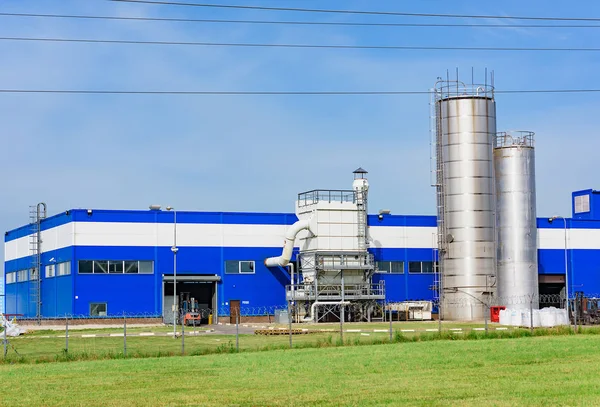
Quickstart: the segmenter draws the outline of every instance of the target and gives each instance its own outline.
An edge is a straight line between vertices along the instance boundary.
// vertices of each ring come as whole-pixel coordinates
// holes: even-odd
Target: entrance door
[[[235,325],[236,321],[236,317],[239,316],[240,310],[240,300],[230,300],[229,305],[230,303],[230,323]]]

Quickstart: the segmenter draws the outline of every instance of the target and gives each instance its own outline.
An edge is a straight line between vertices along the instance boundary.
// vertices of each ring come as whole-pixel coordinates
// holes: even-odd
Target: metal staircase
[[[27,271],[30,289],[28,313],[31,315],[31,308],[35,309],[35,317],[39,324],[41,321],[42,314],[41,310],[42,306],[41,293],[41,258],[42,250],[41,227],[41,221],[47,217],[47,208],[45,203],[40,203],[30,207],[29,216],[30,214],[30,233],[29,238],[31,261],[31,268]]]

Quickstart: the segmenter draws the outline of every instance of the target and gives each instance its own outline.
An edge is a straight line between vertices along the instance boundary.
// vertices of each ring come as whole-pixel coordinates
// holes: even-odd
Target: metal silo
[[[483,319],[495,290],[496,249],[495,240],[495,195],[493,157],[493,145],[496,134],[496,113],[493,86],[468,84],[457,81],[438,81],[435,92],[436,152],[436,178],[438,213],[438,244],[441,275],[441,312],[444,319],[465,321]]]
[[[497,207],[497,234],[498,238],[497,257],[497,284],[498,302],[510,308],[529,308],[532,299],[534,308],[538,308],[539,304],[537,299],[538,289],[537,238],[536,213],[535,165],[534,142],[534,133],[526,131],[502,132],[497,134],[494,152],[494,162],[496,181]]]

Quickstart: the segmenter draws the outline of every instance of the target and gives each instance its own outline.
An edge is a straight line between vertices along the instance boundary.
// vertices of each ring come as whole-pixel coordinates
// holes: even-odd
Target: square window
[[[17,281],[19,282],[23,282],[28,281],[29,274],[28,270],[19,270],[17,273]]]
[[[377,268],[379,273],[388,273],[390,272],[391,262],[377,262]]]
[[[108,261],[94,261],[94,274],[99,274],[108,273],[108,269],[109,269],[108,265]]]
[[[255,262],[253,261],[240,261],[239,264],[239,272],[242,274],[247,274],[254,273],[255,271]]]
[[[138,264],[139,270],[139,274],[153,274],[154,272],[154,265],[153,261],[139,261],[139,266]]]
[[[45,278],[50,278],[55,277],[55,265],[49,265],[45,266]]]
[[[238,274],[239,272],[239,262],[237,261],[226,261],[225,264],[225,273],[228,274]]]
[[[109,273],[114,274],[123,274],[123,266],[124,262],[122,261],[109,261],[108,264],[108,269]]]
[[[434,271],[433,267],[433,263],[432,261],[428,261],[426,262],[422,262],[422,272],[425,273],[433,273]]]
[[[16,283],[16,274],[15,272],[11,272],[6,274],[6,284],[11,284]]]
[[[125,261],[124,264],[124,270],[125,274],[137,274],[139,271],[139,265],[138,261]]]
[[[403,274],[404,272],[404,262],[400,262],[396,261],[394,262],[390,262],[390,272],[396,274]]]
[[[409,273],[421,273],[422,271],[421,266],[421,262],[409,262]]]
[[[29,279],[30,281],[34,281],[38,279],[38,275],[37,268],[34,268],[29,270]]]
[[[71,263],[69,262],[64,262],[57,264],[57,276],[61,276],[70,275],[71,273]]]
[[[93,273],[93,261],[89,261],[85,260],[86,261],[79,261],[78,264],[78,270],[79,274],[89,274]]]
[[[107,314],[107,303],[90,303],[90,316],[106,316]]]

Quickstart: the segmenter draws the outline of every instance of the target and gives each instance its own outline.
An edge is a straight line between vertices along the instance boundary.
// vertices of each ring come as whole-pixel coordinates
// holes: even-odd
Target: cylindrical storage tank
[[[496,182],[497,208],[497,295],[499,304],[512,309],[529,309],[531,300],[534,308],[539,308],[538,295],[537,230],[536,221],[535,157],[534,150],[534,132],[519,131],[519,132],[502,132],[497,134],[494,152],[494,162]]]
[[[496,250],[495,239],[495,197],[493,155],[493,145],[496,132],[496,110],[492,86],[467,86],[460,84],[454,93],[454,86],[443,87],[437,94],[438,172],[438,182],[442,183],[438,191],[438,216],[443,216],[442,221],[438,220],[438,231],[441,235],[440,258],[443,289],[441,307],[443,319],[465,321],[482,320],[494,295],[495,289]]]

